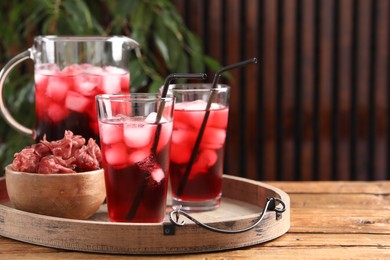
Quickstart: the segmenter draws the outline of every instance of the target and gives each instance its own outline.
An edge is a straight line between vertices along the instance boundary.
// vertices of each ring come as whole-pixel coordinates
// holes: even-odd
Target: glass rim
[[[97,35],[85,36],[71,36],[69,35],[65,36],[49,35],[42,35],[34,37],[34,42],[39,43],[39,42],[50,43],[57,43],[61,42],[72,43],[87,43],[92,42],[107,43],[120,44],[124,44],[130,48],[136,48],[140,45],[137,41],[129,37],[123,35],[101,36]]]
[[[161,94],[157,93],[122,93],[118,94],[102,94],[96,95],[95,99],[98,101],[101,100],[118,101],[122,102],[127,101],[154,101],[152,102],[159,101],[163,101],[167,102],[172,101],[176,98],[172,95],[167,95],[166,97],[162,97]]]
[[[231,87],[229,85],[225,84],[217,84],[217,87],[213,89],[211,88],[213,84],[211,83],[179,83],[177,84],[170,84],[168,89],[172,92],[170,93],[177,92],[181,93],[188,92],[206,92],[215,91],[223,93],[224,92],[229,92]]]
[[[134,40],[126,36],[121,35],[103,36],[96,35],[86,36],[79,36],[63,35],[65,36],[59,35],[41,35],[34,37],[37,39],[42,39],[52,41],[109,41],[115,39],[121,39],[126,40],[128,39],[134,41]]]
[[[189,87],[195,87],[199,86],[199,88],[194,88],[197,89],[209,89],[211,88],[213,84],[211,83],[176,83],[174,84],[169,84],[169,88],[172,89],[177,86],[184,87],[186,87],[183,89],[189,89]],[[230,86],[226,84],[220,83],[219,83],[216,85],[216,89],[221,89],[230,88]]]

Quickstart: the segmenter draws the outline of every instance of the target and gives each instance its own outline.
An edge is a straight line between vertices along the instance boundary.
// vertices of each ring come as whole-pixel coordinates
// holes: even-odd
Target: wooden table
[[[203,254],[193,254],[174,256],[160,256],[159,258],[172,259],[235,259],[247,258],[260,259],[327,259],[331,258],[344,259],[390,259],[390,181],[380,181],[378,182],[274,182],[270,184],[283,190],[289,194],[291,201],[291,227],[288,233],[272,241],[259,245],[236,250]],[[23,258],[30,259],[117,259],[140,258],[140,256],[111,255],[75,252],[37,246],[16,241],[0,236],[0,259],[19,259]],[[157,258],[159,257],[151,256],[146,258]]]

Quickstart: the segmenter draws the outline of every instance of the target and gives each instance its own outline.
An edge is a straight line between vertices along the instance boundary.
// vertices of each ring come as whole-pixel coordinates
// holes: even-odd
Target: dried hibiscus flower
[[[60,140],[48,142],[45,137],[37,144],[25,148],[20,152],[15,154],[12,164],[13,169],[16,171],[47,174],[54,173],[69,173],[82,172],[100,169],[101,167],[101,152],[99,147],[93,139],[89,139],[87,145],[85,145],[85,139],[79,135],[75,135],[70,131],[65,131],[64,138]]]

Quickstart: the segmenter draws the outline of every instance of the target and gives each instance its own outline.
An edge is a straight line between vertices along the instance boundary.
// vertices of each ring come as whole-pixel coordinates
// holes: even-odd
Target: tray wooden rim
[[[290,229],[290,198],[285,192],[275,187],[261,182],[224,174],[223,181],[223,192],[224,196],[262,207],[265,203],[266,197],[272,196],[280,198],[286,204],[286,210],[278,221],[274,212],[267,212],[263,221],[253,229],[239,234],[225,234],[217,233],[204,229],[189,221],[182,227],[176,227],[174,235],[163,235],[163,223],[149,224],[117,223],[89,220],[75,220],[52,217],[17,210],[4,204],[8,201],[5,186],[5,178],[0,176],[0,235],[6,237],[23,242],[50,247],[78,251],[117,254],[149,255],[158,254],[175,254],[209,252],[239,248],[263,243],[281,236]],[[249,214],[238,218],[207,223],[223,228],[230,227],[234,229],[239,229],[249,226],[257,220],[259,214]],[[26,226],[32,228],[26,233]]]

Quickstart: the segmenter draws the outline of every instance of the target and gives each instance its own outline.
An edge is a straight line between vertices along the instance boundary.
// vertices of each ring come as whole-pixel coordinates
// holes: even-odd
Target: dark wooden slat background
[[[390,90],[390,0],[173,0],[188,27],[202,39],[206,53],[225,65],[258,56],[260,64],[252,65],[243,70],[231,71],[234,80],[225,83],[232,85],[232,90],[225,169],[226,173],[262,180],[369,180],[390,179]]]

